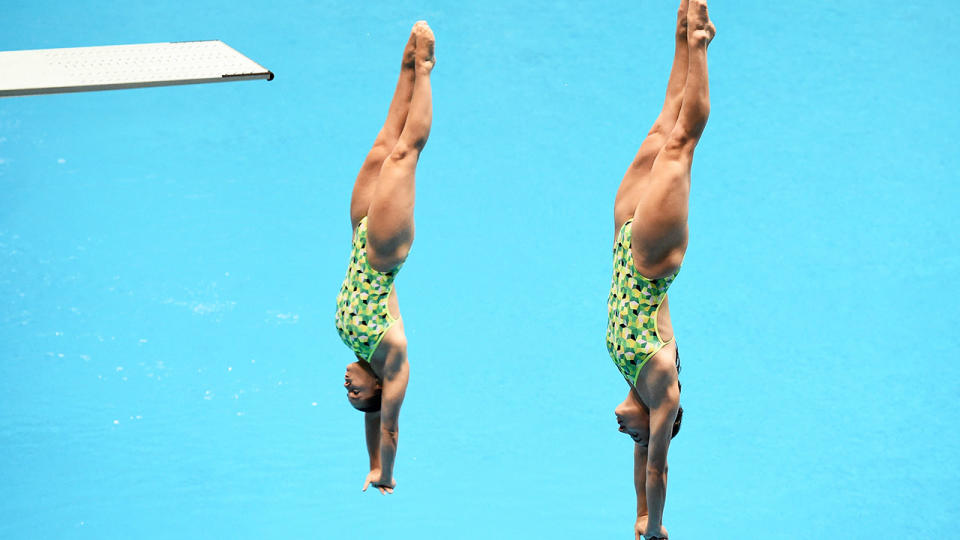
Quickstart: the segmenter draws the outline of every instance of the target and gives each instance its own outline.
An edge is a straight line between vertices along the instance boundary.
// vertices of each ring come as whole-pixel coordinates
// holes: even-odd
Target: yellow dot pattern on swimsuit
[[[355,352],[358,357],[368,362],[392,324],[397,320],[389,314],[388,301],[394,280],[400,269],[400,265],[389,272],[379,272],[370,266],[367,259],[367,235],[366,216],[360,222],[354,234],[350,261],[346,276],[337,297],[336,327],[343,342]]]
[[[631,385],[635,385],[638,374],[647,361],[666,344],[659,337],[656,324],[657,313],[671,283],[679,273],[679,269],[671,275],[663,278],[651,280],[641,275],[636,269],[631,248],[632,220],[628,220],[619,230],[613,252],[613,275],[608,304],[608,323],[606,338],[608,352],[623,376]]]

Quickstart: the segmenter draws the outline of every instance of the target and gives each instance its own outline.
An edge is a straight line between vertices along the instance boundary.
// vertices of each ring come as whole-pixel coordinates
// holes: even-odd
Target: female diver
[[[393,283],[410,250],[414,237],[415,172],[420,154],[428,139],[432,120],[431,72],[434,65],[434,35],[425,21],[419,21],[414,26],[403,53],[400,77],[385,122],[360,170],[353,188],[350,211],[353,231],[351,256],[346,276],[337,298],[336,327],[342,340],[355,354],[357,360],[347,365],[344,384],[350,404],[364,413],[366,440],[370,469],[363,486],[364,492],[371,484],[383,494],[392,493],[396,484],[393,473],[398,441],[398,417],[409,379],[406,341],[396,293]]]
[[[662,523],[667,481],[667,453],[671,439],[679,431],[682,414],[680,406],[679,357],[673,334],[666,293],[669,286],[679,271],[688,242],[688,204],[691,166],[695,147],[705,127],[709,112],[707,48],[716,31],[709,19],[706,2],[702,0],[682,0],[678,13],[675,54],[663,108],[627,171],[617,192],[614,211],[615,224],[614,269],[608,305],[608,325],[606,337],[608,352],[629,385],[628,397],[614,410],[620,429],[634,440],[634,480],[637,500],[636,539],[668,538]]]

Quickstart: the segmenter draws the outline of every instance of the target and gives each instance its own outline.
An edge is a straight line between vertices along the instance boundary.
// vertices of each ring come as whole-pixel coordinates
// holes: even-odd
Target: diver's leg
[[[408,253],[414,237],[415,171],[420,154],[428,139],[432,121],[432,100],[430,74],[435,63],[434,52],[434,35],[427,23],[421,20],[413,27],[416,38],[415,67],[415,80],[408,115],[397,142],[383,163],[368,212],[368,259],[372,267],[380,271],[388,271],[402,263]]]
[[[408,112],[414,84],[414,59],[415,37],[412,31],[404,50],[399,78],[388,112],[386,120],[364,162],[358,174],[352,193],[350,212],[352,224],[354,229],[361,219],[367,214],[382,164],[395,145],[403,128]]]
[[[691,166],[695,148],[705,127],[710,111],[707,59],[707,49],[716,32],[714,25],[710,22],[705,0],[689,0],[688,15],[688,69],[681,108],[675,125],[653,163],[650,174],[636,208],[632,225],[632,249],[637,270],[650,279],[672,274],[681,264],[686,247],[688,235],[687,224]]]
[[[675,53],[667,87],[665,100],[661,111],[625,174],[617,193],[615,205],[615,226],[617,232],[624,222],[633,216],[642,190],[643,181],[649,173],[654,160],[675,125],[682,103],[688,67],[687,16],[688,0],[682,0],[678,11],[675,35]]]

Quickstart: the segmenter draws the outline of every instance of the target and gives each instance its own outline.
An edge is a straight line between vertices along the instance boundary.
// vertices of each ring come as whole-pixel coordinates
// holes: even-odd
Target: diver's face
[[[648,445],[649,437],[649,409],[630,391],[626,399],[616,407],[615,413],[619,427],[619,431],[626,434],[640,446],[645,447]]]
[[[346,369],[344,386],[347,392],[347,397],[351,404],[355,406],[359,403],[371,398],[375,395],[380,386],[375,377],[356,362],[347,365]]]

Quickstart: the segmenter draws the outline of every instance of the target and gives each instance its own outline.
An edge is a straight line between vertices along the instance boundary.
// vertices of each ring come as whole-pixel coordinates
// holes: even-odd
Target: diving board
[[[178,42],[12,51],[0,52],[0,97],[106,90],[262,79],[273,80],[273,73],[219,40],[206,41]]]

